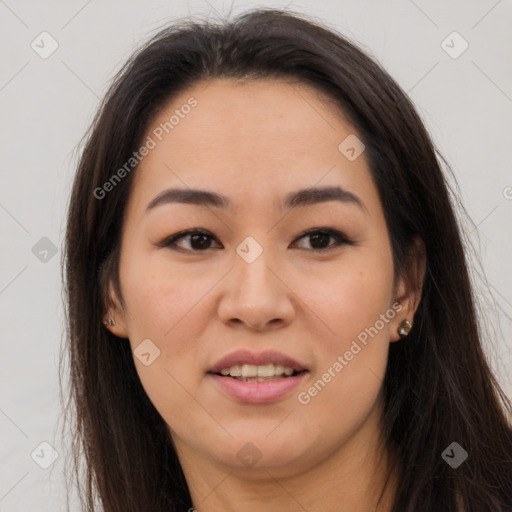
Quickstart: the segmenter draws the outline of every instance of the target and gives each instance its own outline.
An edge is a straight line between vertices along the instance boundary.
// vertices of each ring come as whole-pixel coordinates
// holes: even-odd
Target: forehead
[[[233,197],[245,193],[267,195],[320,184],[325,186],[341,184],[347,188],[371,186],[364,154],[352,162],[339,149],[340,143],[356,132],[340,110],[320,92],[310,86],[285,80],[233,81],[226,78],[207,82],[201,82],[173,97],[151,121],[144,138],[150,137],[155,145],[142,160],[136,172],[134,192],[145,201],[167,187],[176,186],[217,190]]]
[[[306,144],[306,148],[328,149],[344,131],[354,131],[342,117],[341,112],[318,91],[309,86],[288,81],[274,80],[235,82],[225,79],[208,82],[202,82],[174,97],[155,117],[148,131],[165,125],[173,114],[185,109],[186,105],[193,99],[198,103],[189,113],[182,116],[171,130],[163,135],[172,146],[193,146],[202,152],[224,152],[227,146],[239,156],[252,157],[258,151],[263,150],[259,157],[272,157],[287,151],[305,152],[301,145]],[[334,139],[326,138],[327,133]]]

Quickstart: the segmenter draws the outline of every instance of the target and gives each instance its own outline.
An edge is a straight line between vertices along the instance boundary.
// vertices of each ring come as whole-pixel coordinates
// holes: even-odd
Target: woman
[[[340,35],[298,15],[270,9],[247,12],[232,22],[217,24],[183,21],[162,31],[132,57],[114,81],[94,121],[81,158],[70,201],[65,264],[69,328],[68,337],[72,392],[69,413],[74,422],[76,468],[83,452],[86,463],[85,510],[95,510],[95,495],[104,511],[252,510],[363,511],[503,511],[512,509],[512,434],[509,422],[511,408],[490,371],[483,354],[461,238],[435,148],[409,99],[381,67]]]

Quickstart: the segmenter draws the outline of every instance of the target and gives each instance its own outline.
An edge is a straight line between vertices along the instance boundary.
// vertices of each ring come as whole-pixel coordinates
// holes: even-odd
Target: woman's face
[[[154,119],[143,141],[149,149],[136,171],[124,221],[120,265],[120,283],[124,304],[110,311],[117,324],[110,329],[119,336],[129,338],[142,385],[166,423],[185,468],[198,463],[242,471],[274,469],[273,475],[299,472],[333,456],[376,437],[382,405],[380,396],[390,341],[398,340],[397,327],[406,316],[406,286],[394,278],[390,241],[380,201],[369,172],[364,150],[352,127],[310,87],[279,81],[264,81],[236,84],[225,79],[196,85],[174,98]],[[172,240],[172,236],[187,230],[204,232]]]

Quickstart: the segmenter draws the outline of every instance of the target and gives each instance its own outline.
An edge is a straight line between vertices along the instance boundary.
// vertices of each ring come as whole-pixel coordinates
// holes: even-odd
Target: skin
[[[310,86],[275,80],[240,82],[217,80],[198,84],[173,98],[153,121],[147,135],[192,96],[199,104],[145,157],[136,172],[124,222],[120,262],[121,298],[110,287],[113,305],[108,314],[117,324],[108,328],[118,336],[130,339],[133,350],[148,337],[161,353],[148,367],[135,357],[136,368],[148,396],[167,423],[185,473],[195,508],[201,512],[223,510],[266,511],[305,510],[310,512],[389,510],[396,480],[392,477],[377,508],[387,470],[394,467],[393,455],[381,441],[382,386],[390,343],[398,340],[397,328],[403,319],[413,320],[421,286],[394,275],[390,242],[382,208],[364,154],[350,162],[338,149],[339,143],[356,130]],[[272,404],[242,404],[220,392],[205,374],[220,357],[241,348],[257,352],[269,349],[281,351],[305,365],[309,371],[301,388]],[[363,331],[375,323],[398,300],[402,310],[307,404],[300,403],[296,395],[316,382]],[[278,205],[288,193],[310,186],[343,186],[358,197],[365,206],[332,201],[285,210]],[[232,210],[172,202],[144,211],[153,198],[167,188],[200,188],[223,194],[233,202]],[[211,232],[210,248],[193,251],[188,237],[177,242],[182,250],[156,245],[169,236],[191,227]],[[311,237],[298,238],[308,229],[328,227],[342,232],[354,243],[337,245],[335,239],[326,239],[330,251],[313,250]],[[263,247],[262,255],[249,264],[235,252],[238,245],[250,235]],[[250,441],[262,458],[248,468],[236,454]]]

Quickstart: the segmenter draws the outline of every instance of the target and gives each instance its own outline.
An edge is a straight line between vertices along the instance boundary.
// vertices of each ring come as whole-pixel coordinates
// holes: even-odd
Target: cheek
[[[387,312],[393,300],[393,266],[391,254],[384,244],[381,250],[366,248],[351,252],[334,264],[305,272],[296,283],[297,294],[318,318],[325,327],[322,331],[326,333],[325,341],[334,349],[342,349],[367,328],[374,325],[381,315]],[[388,323],[381,330],[387,331]]]
[[[325,414],[339,418],[332,428],[339,428],[339,421],[345,422],[347,428],[355,428],[359,421],[365,418],[376,402],[384,377],[388,354],[390,321],[396,313],[390,305],[393,301],[393,268],[391,252],[368,250],[358,252],[356,256],[348,258],[334,268],[330,279],[322,279],[323,286],[315,285],[315,279],[304,282],[302,292],[317,315],[329,329],[324,329],[325,335],[315,337],[316,366],[314,373],[299,397],[299,402],[310,411],[319,423],[326,419]]]
[[[172,403],[185,405],[191,400],[183,388],[193,390],[196,385],[197,374],[192,374],[188,369],[198,366],[197,342],[208,323],[208,315],[203,311],[204,303],[199,299],[207,294],[212,285],[212,276],[208,279],[192,279],[182,272],[173,271],[163,258],[154,258],[134,255],[131,258],[127,257],[121,269],[121,282],[126,305],[126,319],[130,342],[136,357],[137,348],[143,340],[148,339],[156,346],[155,352],[159,355],[148,367],[135,357],[134,359],[141,381],[148,395],[158,409],[162,412],[160,405]]]
[[[169,338],[177,339],[174,333],[188,323],[188,316],[198,303],[198,299],[205,295],[210,287],[213,276],[203,279],[199,279],[188,272],[184,272],[171,266],[163,254],[146,254],[140,253],[126,258],[125,266],[121,268],[122,284],[127,306],[127,319],[129,332],[135,336],[154,337],[165,344]]]
[[[199,339],[207,321],[207,315],[201,313],[202,303],[197,300],[204,295],[211,286],[210,280],[189,280],[182,273],[169,273],[169,266],[157,262],[153,264],[131,261],[125,268],[123,287],[127,308],[127,324],[131,346],[135,356],[134,361],[141,383],[151,401],[169,426],[174,427],[176,421],[172,411],[180,410],[179,424],[187,425],[198,421],[197,414],[201,414],[201,410],[192,406],[197,386],[197,373],[190,372],[190,368],[195,368],[198,364],[198,354],[195,340]],[[137,347],[144,339],[150,339],[156,348],[157,357],[147,366],[137,358]],[[209,417],[205,417],[203,424],[207,425]]]

